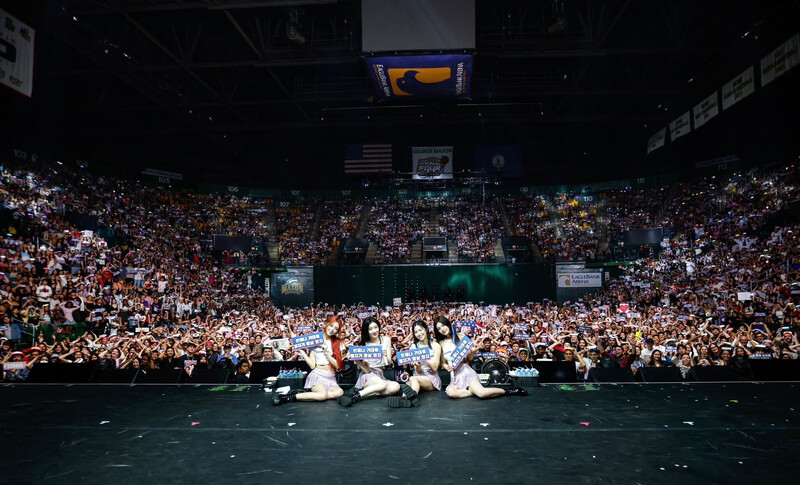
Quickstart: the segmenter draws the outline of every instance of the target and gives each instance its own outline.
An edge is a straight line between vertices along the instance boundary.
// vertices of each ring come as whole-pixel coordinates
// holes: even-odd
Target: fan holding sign
[[[381,356],[376,359],[365,358],[356,362],[360,372],[356,385],[338,400],[339,405],[349,407],[358,402],[363,398],[379,395],[384,396],[391,396],[401,391],[400,383],[386,379],[383,372],[384,368],[390,365],[392,348],[390,337],[381,336],[381,329],[379,321],[373,317],[367,317],[362,321],[361,336],[361,346],[379,346],[382,350]]]
[[[409,352],[419,352],[426,349],[427,359],[414,361],[412,364],[413,370],[413,375],[409,380],[409,385],[415,392],[441,390],[441,380],[438,374],[438,370],[441,362],[441,347],[439,343],[431,340],[428,328],[425,322],[417,319],[412,326],[413,342],[410,347]],[[393,400],[398,398],[390,398],[390,406],[393,405]],[[398,353],[398,363],[400,363],[400,353]],[[402,400],[398,402],[402,406]]]
[[[318,343],[318,336],[314,334],[292,338],[295,346],[315,345],[310,353],[305,352],[304,347],[299,350],[299,354],[312,370],[308,375],[303,388],[310,388],[311,392],[292,393],[281,395],[276,394],[273,398],[273,405],[277,406],[283,404],[296,401],[322,401],[339,398],[344,394],[336,380],[335,371],[343,369],[343,360],[342,355],[346,345],[339,339],[340,325],[337,317],[333,316],[325,324],[322,332],[323,336],[322,341]]]
[[[441,316],[436,319],[434,329],[436,339],[441,346],[443,358],[442,366],[451,373],[451,384],[446,388],[446,392],[449,397],[457,399],[473,396],[484,399],[505,395],[512,395],[523,396],[527,394],[523,389],[516,387],[506,389],[494,388],[487,388],[481,385],[478,374],[468,365],[468,361],[474,356],[476,349],[468,337],[454,332],[451,322],[445,316]]]

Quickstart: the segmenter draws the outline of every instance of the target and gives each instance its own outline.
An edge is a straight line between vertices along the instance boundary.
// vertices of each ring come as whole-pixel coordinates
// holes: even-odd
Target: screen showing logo
[[[281,287],[281,294],[286,295],[300,295],[304,293],[303,283],[298,279],[288,279]]]

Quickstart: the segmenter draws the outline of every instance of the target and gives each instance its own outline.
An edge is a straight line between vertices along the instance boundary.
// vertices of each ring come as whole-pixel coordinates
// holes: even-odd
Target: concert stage
[[[385,400],[366,400],[348,409],[333,403],[294,403],[273,408],[269,395],[256,386],[95,385],[0,385],[2,481],[6,483],[178,483],[201,482],[252,483],[671,483],[726,483],[782,479],[794,482],[798,473],[797,453],[800,448],[800,387],[795,383],[552,385],[532,389],[528,397],[513,398],[450,400],[443,393],[423,394],[421,408],[389,409]]]

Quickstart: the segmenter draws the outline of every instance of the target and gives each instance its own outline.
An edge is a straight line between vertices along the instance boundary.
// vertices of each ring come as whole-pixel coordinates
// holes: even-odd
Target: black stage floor
[[[781,479],[781,483],[800,483],[800,397],[798,384],[717,384],[550,386],[534,389],[529,397],[514,398],[450,400],[443,393],[423,394],[420,408],[390,409],[384,400],[368,400],[348,409],[331,402],[289,404],[276,408],[258,387],[212,386],[11,385],[0,386],[0,481],[7,483],[187,483],[191,482],[258,483],[603,483],[736,483]]]

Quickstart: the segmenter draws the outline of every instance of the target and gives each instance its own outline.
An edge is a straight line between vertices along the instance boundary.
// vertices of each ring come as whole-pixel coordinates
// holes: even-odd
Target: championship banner
[[[453,179],[453,146],[441,146],[439,147],[412,147],[412,161],[413,179]]]
[[[35,30],[0,8],[0,83],[29,97],[32,95]]]
[[[728,109],[736,103],[740,101],[754,92],[754,68],[751,66],[722,87],[722,104],[723,110]]]
[[[422,361],[430,360],[431,356],[431,349],[427,347],[421,348],[402,351],[397,351],[397,361],[398,365],[405,365]]]
[[[304,335],[292,338],[292,342],[294,349],[304,349],[318,347],[324,344],[324,339],[323,332],[318,332],[310,334]]]
[[[655,150],[664,146],[666,135],[666,127],[660,130],[653,135],[648,141],[647,154],[648,154]]]
[[[694,124],[695,131],[697,129],[719,113],[718,94],[716,91],[706,98],[700,103],[693,108]]]
[[[690,113],[691,112],[687,111],[679,117],[671,122],[669,126],[671,141],[674,141],[678,138],[687,134],[691,131]]]
[[[796,34],[789,39],[761,60],[761,87],[765,85],[800,63],[800,34]]]
[[[352,361],[361,360],[379,360],[383,358],[383,353],[381,345],[371,345],[369,346],[350,346],[348,352],[348,359]]]
[[[432,98],[467,98],[470,93],[470,83],[473,61],[473,55],[459,54],[457,55],[397,56],[387,57],[373,57],[365,59],[367,70],[380,100],[411,98],[427,99]]]
[[[455,371],[459,366],[470,352],[474,345],[473,341],[468,337],[464,336],[459,342],[451,354],[451,365]]]
[[[511,145],[491,145],[487,146],[475,146],[475,170],[490,175],[504,177],[520,177],[523,175],[522,162],[522,151],[519,146]]]
[[[602,273],[598,272],[594,273],[572,273],[558,274],[558,288],[597,288],[602,287]]]

